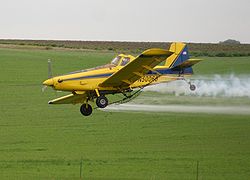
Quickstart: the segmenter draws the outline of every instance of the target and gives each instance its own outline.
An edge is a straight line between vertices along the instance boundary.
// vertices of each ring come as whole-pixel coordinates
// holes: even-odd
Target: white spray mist
[[[191,91],[188,84],[184,81],[180,80],[167,83],[164,83],[150,86],[145,88],[144,90],[147,91],[151,91],[163,93],[173,93],[177,96],[182,95],[205,96],[216,97],[246,97],[250,98],[250,75],[241,76],[229,75],[222,76],[220,75],[215,75],[211,78],[210,78],[202,76],[195,79],[191,81],[197,87],[195,91]]]

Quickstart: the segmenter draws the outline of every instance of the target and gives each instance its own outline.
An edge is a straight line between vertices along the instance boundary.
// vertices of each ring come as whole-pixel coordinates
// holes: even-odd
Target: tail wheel
[[[108,104],[108,99],[104,96],[100,96],[98,97],[97,97],[96,101],[96,105],[100,108],[105,108]]]
[[[190,89],[191,91],[195,91],[196,90],[196,86],[194,84],[190,84]]]
[[[80,111],[82,115],[87,116],[88,116],[92,114],[92,109],[91,105],[87,104],[83,104],[80,108]]]

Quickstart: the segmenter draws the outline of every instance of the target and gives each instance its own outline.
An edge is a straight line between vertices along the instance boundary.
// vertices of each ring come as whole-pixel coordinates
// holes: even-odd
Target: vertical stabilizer
[[[172,43],[169,50],[173,52],[174,52],[171,56],[167,58],[164,66],[167,66],[169,68],[173,68],[183,63],[183,62],[188,60],[189,59],[189,55],[187,45],[183,43],[177,42],[173,43]]]

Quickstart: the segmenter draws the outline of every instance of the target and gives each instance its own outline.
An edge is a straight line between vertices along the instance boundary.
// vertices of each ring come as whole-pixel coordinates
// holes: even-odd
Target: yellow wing
[[[112,87],[124,89],[127,88],[136,81],[138,80],[150,71],[157,65],[163,61],[173,53],[173,52],[167,50],[159,49],[150,49],[145,51],[140,55],[135,58],[135,59],[118,71],[116,72],[102,83],[98,86],[105,87]]]
[[[87,98],[87,93],[85,92],[80,93],[82,94],[71,94],[61,97],[58,98],[50,101],[47,103],[52,104],[72,104],[83,103],[85,102]]]

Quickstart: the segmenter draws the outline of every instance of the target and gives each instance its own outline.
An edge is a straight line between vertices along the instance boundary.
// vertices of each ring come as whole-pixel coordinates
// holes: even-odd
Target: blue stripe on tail
[[[189,55],[187,45],[186,45],[178,56],[176,60],[172,66],[172,68],[173,68],[179,65],[185,61],[189,59]]]

